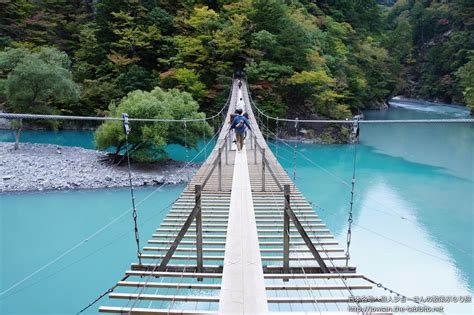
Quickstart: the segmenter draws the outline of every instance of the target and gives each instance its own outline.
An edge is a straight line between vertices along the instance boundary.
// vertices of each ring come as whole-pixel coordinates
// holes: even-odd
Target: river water
[[[446,295],[472,295],[474,290],[474,209],[473,204],[474,186],[473,171],[474,127],[466,125],[428,124],[375,124],[361,126],[361,142],[356,149],[356,188],[351,247],[351,264],[358,267],[358,271],[399,292],[411,296]],[[116,282],[135,259],[135,247],[131,214],[125,212],[130,206],[129,190],[124,189],[106,190],[3,194],[0,198],[0,293],[10,287],[74,246],[82,245],[58,261],[29,278],[0,297],[0,314],[71,314],[75,313]],[[312,145],[298,144],[296,182],[299,188],[314,205],[324,221],[341,243],[345,246],[354,152],[354,145]],[[184,186],[166,186],[157,192],[155,188],[137,188],[137,200],[145,200],[138,205],[142,246],[166,214],[166,206],[176,198]],[[387,111],[365,112],[366,119],[403,119],[467,117],[467,112],[456,107],[393,108]],[[91,147],[92,134],[85,132],[25,132],[23,140]],[[272,148],[285,169],[293,178],[293,149],[281,142],[273,142]],[[473,314],[473,304],[445,304],[446,314]],[[171,156],[185,160],[186,155],[183,149],[171,146]],[[98,235],[90,236],[117,217],[120,217]],[[0,137],[3,141],[11,141],[11,134],[3,132]],[[89,312],[94,314],[98,308],[94,306]]]

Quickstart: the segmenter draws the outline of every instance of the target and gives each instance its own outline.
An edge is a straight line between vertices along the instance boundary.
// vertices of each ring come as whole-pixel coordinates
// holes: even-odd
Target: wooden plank
[[[100,306],[99,312],[106,313],[128,314],[139,315],[147,315],[151,314],[158,315],[201,315],[216,315],[216,312],[208,311],[184,310],[157,309],[132,307],[118,307],[104,306]]]
[[[350,297],[310,297],[306,298],[302,297],[271,297],[269,298],[268,299],[268,303],[346,303],[353,302]]]
[[[228,216],[217,216],[217,219],[216,216],[203,216],[203,222],[210,223],[227,223],[228,221]],[[185,222],[186,216],[184,215],[173,218],[173,215],[169,215],[161,222],[167,222],[163,224],[168,224],[168,222],[173,223],[181,223],[181,224]]]
[[[148,281],[144,282],[136,281],[120,281],[117,284],[118,286],[133,287],[160,288],[164,288],[187,289],[194,289],[217,290],[221,288],[221,284],[207,284],[185,283],[176,283],[154,282]]]
[[[152,237],[155,238],[163,238],[174,239],[176,238],[176,234],[152,234]],[[225,239],[226,237],[225,233],[220,235],[203,235],[203,239]],[[191,238],[191,239],[195,239],[196,237],[196,235],[192,234],[190,235],[186,235],[182,238],[184,239]]]
[[[230,210],[225,251],[222,285],[220,293],[219,314],[250,314],[267,313],[268,309],[266,293],[258,241],[258,237],[250,185],[246,150],[239,151],[235,158]]]
[[[328,229],[320,228],[313,228],[313,229],[309,231],[307,232],[305,230],[305,234],[308,235],[308,233],[328,233],[332,232]],[[283,234],[283,229],[270,229],[272,230],[259,229],[258,232],[261,233],[274,233]],[[292,231],[296,231],[300,232],[301,230],[298,228],[290,228],[290,232]],[[300,223],[299,227],[304,230],[304,228]]]
[[[278,248],[272,249],[274,248],[270,249],[261,248],[260,251],[263,253],[281,253],[285,250],[281,248],[279,250]],[[346,251],[342,248],[320,248],[322,249],[318,249],[318,251],[323,252],[342,252]],[[309,249],[304,248],[300,248],[294,249],[296,248],[290,248],[289,251],[290,253],[294,252],[295,253],[310,253]]]
[[[219,228],[225,228],[227,227],[227,223],[223,224],[215,223],[203,223],[202,226],[204,228],[218,227]],[[183,225],[182,223],[178,222],[176,223],[163,223],[159,226],[166,227],[179,227]],[[194,223],[189,226],[195,226],[196,224],[195,225]],[[157,230],[158,232],[158,229]]]
[[[313,261],[316,259],[312,256],[291,256],[290,254],[289,260],[292,261]],[[262,260],[265,261],[283,261],[284,257],[282,256],[262,256]],[[345,255],[341,256],[333,256],[329,255],[328,257],[322,257],[323,260],[344,260],[346,259]]]
[[[165,271],[168,272],[196,272],[196,264],[191,265],[187,264],[168,264]],[[140,271],[156,271],[157,264],[152,264],[142,263],[141,265],[136,263],[132,263],[130,269]],[[203,273],[222,273],[222,265],[203,265]]]
[[[304,266],[298,265],[300,266],[294,266],[290,265],[290,273],[299,274],[323,273],[325,272],[318,265],[309,265],[305,264]],[[346,266],[342,261],[340,266],[332,266],[328,267],[329,271],[339,274],[354,273],[356,272],[356,267],[350,266]],[[276,265],[266,265],[268,266],[263,266],[263,270],[265,274],[270,273],[284,274],[283,267]]]
[[[273,216],[269,216],[266,218],[274,218],[272,219],[256,219],[257,224],[266,223],[274,223],[279,220],[274,220],[277,219],[281,219],[282,222],[283,220],[283,216],[279,216],[275,215]],[[303,222],[321,222],[321,219],[307,219],[309,218],[302,219],[300,216],[300,221]],[[258,216],[261,217],[263,216]]]
[[[196,255],[173,255],[170,260],[194,260],[198,259]],[[294,261],[313,261],[316,259],[312,256],[291,256],[290,254],[289,260]],[[261,261],[282,261],[284,258],[281,256],[261,256]],[[141,254],[140,257],[142,259],[164,259],[165,255]],[[347,256],[344,255],[340,256],[334,256],[322,257],[323,260],[345,260]],[[203,256],[203,260],[218,260],[216,261],[224,260],[224,256]]]
[[[167,271],[163,272],[157,271],[142,271],[128,270],[130,271],[126,271],[126,275],[132,276],[157,277],[188,278],[199,278],[197,277],[206,278],[220,278],[222,277],[222,273],[210,273],[180,272],[173,272]]]
[[[164,228],[158,228],[157,227],[156,232],[161,233],[176,232],[181,232],[182,229]],[[207,228],[203,228],[203,233],[225,233],[226,231],[226,229],[219,229]],[[196,233],[196,229],[192,229],[190,228],[187,231]],[[182,234],[180,233],[177,235]],[[190,223],[189,226],[191,225]]]
[[[372,285],[346,285],[348,286],[342,285],[323,285],[300,284],[296,285],[267,285],[265,289],[273,291],[276,290],[280,290],[284,291],[288,290],[292,291],[297,290],[348,290],[346,289],[355,290],[359,290],[372,289]]]
[[[194,255],[173,255],[171,259],[172,260],[196,260],[198,256]],[[143,259],[162,259],[166,256],[164,255],[145,254],[142,254],[139,256]],[[225,256],[203,256],[204,261],[205,260],[223,260]]]
[[[290,273],[288,274],[283,273],[283,268],[275,266],[267,266],[265,269],[265,279],[280,279],[284,278],[301,279],[313,279],[321,278],[319,279],[346,278],[364,278],[364,275],[359,275],[355,273],[355,267],[338,267],[336,272],[335,268],[331,267],[329,269],[335,273],[329,274],[324,274],[319,267],[304,267],[305,272],[302,272],[301,268],[290,267]]]
[[[146,251],[167,251],[168,249],[168,247],[144,247],[143,250]],[[215,252],[222,253],[224,252],[224,248],[202,248],[203,252]],[[186,248],[178,247],[176,250],[176,252],[196,252],[196,248]]]
[[[165,241],[167,240],[148,240],[148,243],[151,244],[166,244],[171,245],[173,241],[171,240]],[[206,241],[208,242],[203,242],[203,245],[206,246],[206,245],[213,246],[225,246],[225,242],[220,242]],[[198,242],[192,241],[181,241],[180,245],[196,245],[197,243]]]
[[[259,235],[258,238],[261,239],[281,239],[282,237],[282,233],[278,233],[280,234],[272,235]],[[334,238],[334,236],[333,235],[313,234],[310,237],[310,238],[315,239]],[[299,234],[297,233],[290,233],[290,237],[295,237],[298,235],[299,237]]]
[[[275,228],[284,228],[284,224],[283,224],[275,222],[272,225],[271,223],[265,224],[259,223],[257,224],[258,228],[262,229]],[[318,223],[316,224],[302,224],[302,226],[307,228],[308,229],[320,230],[320,228],[323,228],[327,226],[324,224]],[[300,222],[304,222],[305,221],[300,220]]]
[[[340,244],[336,241],[318,241],[318,243],[314,245],[317,245],[315,246],[330,245],[328,246],[334,245],[338,245]],[[283,244],[283,242],[260,242],[260,246],[282,246]],[[306,244],[302,241],[298,242],[291,242],[290,240],[290,245],[295,246],[299,246],[304,245]]]
[[[172,295],[150,294],[124,293],[116,293],[114,292],[109,294],[109,298],[116,299],[139,300],[150,300],[169,301],[192,302],[219,302],[219,296],[195,296],[187,295],[189,296],[181,295]]]

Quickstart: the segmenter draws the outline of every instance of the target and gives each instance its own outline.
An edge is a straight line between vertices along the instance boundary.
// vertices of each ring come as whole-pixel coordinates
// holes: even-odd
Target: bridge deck
[[[245,83],[240,90],[234,81],[226,122],[233,111],[238,98],[243,97],[253,126],[253,135],[246,138],[245,151],[237,152],[229,149],[231,141],[227,141],[229,125],[224,123],[216,147],[174,204],[171,210],[143,249],[142,264],[134,263],[114,292],[109,294],[111,306],[101,306],[98,311],[112,313],[155,314],[223,314],[236,313],[243,314],[275,312],[347,312],[348,305],[355,306],[351,301],[351,291],[372,289],[361,274],[355,273],[355,267],[346,266],[344,251],[313,209],[311,205],[298,190],[271,152],[259,129],[251,109]],[[285,196],[282,190],[283,185],[290,185],[289,206],[297,217],[330,272],[324,273],[295,225],[291,221],[285,234],[284,222],[285,214]],[[197,204],[196,185],[203,185],[200,198],[202,229],[194,219],[165,268],[159,266]],[[289,258],[288,267],[284,267],[285,237],[288,241]],[[202,236],[203,268],[197,268],[200,255],[198,243]]]

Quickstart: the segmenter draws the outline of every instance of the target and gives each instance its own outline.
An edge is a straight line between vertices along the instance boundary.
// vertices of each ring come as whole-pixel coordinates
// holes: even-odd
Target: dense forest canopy
[[[41,99],[41,104],[46,105],[50,112],[83,115],[104,115],[111,105],[135,90],[151,91],[158,86],[164,89],[175,88],[189,93],[200,105],[200,110],[209,113],[215,112],[225,101],[231,76],[237,70],[244,70],[259,103],[266,111],[276,116],[318,115],[339,119],[349,117],[361,109],[382,104],[393,95],[432,99],[474,106],[473,75],[473,32],[474,16],[472,0],[420,0],[379,1],[373,0],[329,0],[309,1],[305,0],[181,1],[155,0],[65,0],[47,1],[3,0],[0,5],[0,99],[8,111],[15,106],[7,96],[12,87],[16,64],[8,58],[14,48],[34,57],[46,48],[68,57],[65,74],[72,73],[70,87],[79,93],[66,101],[52,96]]]

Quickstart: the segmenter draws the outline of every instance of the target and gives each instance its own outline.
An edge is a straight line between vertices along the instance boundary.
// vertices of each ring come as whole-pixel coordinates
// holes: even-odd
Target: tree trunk
[[[119,153],[122,150],[124,142],[123,140],[117,147],[117,148],[113,156],[113,163],[116,163]]]
[[[14,150],[18,150],[19,148],[19,142],[22,129],[22,120],[20,117],[18,127],[16,132],[15,141]]]
[[[135,144],[130,148],[128,150],[129,155],[132,152],[141,145],[141,142],[138,142],[140,143]],[[120,165],[125,159],[127,155],[126,154],[125,152],[123,155],[116,165],[116,166],[120,166]]]

